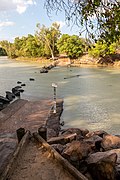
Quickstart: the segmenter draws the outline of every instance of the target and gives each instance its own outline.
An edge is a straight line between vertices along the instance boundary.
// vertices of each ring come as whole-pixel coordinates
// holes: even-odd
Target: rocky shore
[[[87,54],[84,55],[77,59],[75,59],[71,60],[71,66],[78,66],[78,67],[82,65],[87,65],[102,66],[108,66],[119,67],[120,65],[120,54],[118,53],[119,54],[109,55],[108,55],[104,57],[94,58],[90,56]]]
[[[79,171],[87,178],[90,180],[119,180],[120,178],[120,135],[112,135],[102,130],[101,131],[97,131],[91,132],[87,129],[75,128],[61,129],[61,124],[62,126],[64,122],[60,123],[60,118],[56,118],[51,112],[48,120],[47,129],[47,141],[60,155],[66,159]],[[62,108],[63,104],[59,104],[56,116],[59,117],[62,111]]]
[[[19,61],[36,62],[42,65],[41,73],[47,73],[49,69],[50,66],[50,69],[57,65],[60,66],[71,66],[75,67],[88,66],[108,66],[119,67],[120,65],[120,51],[119,51],[115,54],[111,55],[107,55],[104,57],[94,58],[94,57],[87,55],[89,54],[84,54],[80,57],[77,59],[71,59],[66,56],[62,56],[56,57],[57,58],[53,61],[52,59],[40,58],[29,58],[25,57],[27,58],[20,57],[15,60]]]
[[[62,130],[61,134],[57,137],[53,137],[48,140],[47,142],[53,147],[78,170],[83,174],[90,180],[116,180],[120,179],[120,136],[118,135],[114,136],[106,132],[101,130],[102,131],[88,132],[90,131],[86,129],[74,128],[70,128],[68,129]]]

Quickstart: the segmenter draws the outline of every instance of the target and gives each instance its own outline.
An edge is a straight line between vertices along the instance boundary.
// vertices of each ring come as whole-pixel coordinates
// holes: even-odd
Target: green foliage
[[[57,45],[57,41],[60,35],[60,29],[59,31],[60,25],[56,24],[58,23],[53,23],[51,27],[48,28],[43,25],[41,28],[40,24],[37,24],[37,28],[38,28],[36,32],[36,36],[39,41],[41,42],[44,47],[45,51],[44,55],[48,56],[50,57],[51,55],[54,60],[54,56],[58,53],[56,43]]]
[[[0,48],[0,56],[6,56],[7,54],[5,50],[6,49]]]
[[[102,38],[103,41],[103,39],[108,43],[114,42],[118,40],[120,36],[120,1],[118,0],[67,0],[69,1],[63,0],[45,0],[45,6],[47,10],[48,14],[55,10],[58,14],[58,12],[63,10],[65,13],[65,17],[69,24],[72,23],[72,25],[77,25],[79,29],[80,33],[85,32],[86,32],[89,37],[89,38],[96,39]]]
[[[104,43],[100,41],[99,41],[90,49],[89,49],[88,53],[92,56],[98,58],[99,57],[103,57],[107,55],[114,54],[116,51],[117,44],[116,43],[112,43],[109,45],[104,42]]]
[[[28,34],[27,38],[23,36],[22,38],[16,37],[13,43],[6,41],[5,40],[0,42],[0,45],[2,49],[0,49],[0,55],[5,53],[5,51],[10,58],[23,57],[51,57],[52,55],[53,60],[56,54],[60,53],[66,53],[67,56],[71,58],[76,58],[80,57],[83,53],[88,51],[88,48],[91,44],[91,42],[87,39],[80,38],[80,37],[76,35],[72,35],[64,34],[60,37],[60,33],[61,34],[59,29],[60,27],[57,23],[53,23],[50,28],[43,26],[37,25],[37,31],[35,35]],[[107,42],[100,39],[90,50],[89,48],[89,54],[95,57],[104,57],[105,55],[114,54],[116,50],[117,47],[120,46],[120,40],[119,40],[115,43],[105,43]]]
[[[48,28],[44,26],[40,27],[39,23],[37,26],[38,29],[35,35],[34,36],[30,34],[26,37],[23,36],[22,38],[16,37],[13,44],[7,41],[1,41],[1,45],[6,51],[8,56],[12,58],[21,57],[52,57],[54,60],[54,57],[58,52],[56,44],[57,44],[57,41],[60,35],[60,32],[59,27],[60,27],[57,23],[53,23],[51,27]]]
[[[85,45],[83,40],[78,37],[77,35],[73,35],[71,36],[67,34],[63,34],[57,43],[57,46],[60,53],[65,53],[71,58],[77,58],[81,55],[82,55],[85,49]]]

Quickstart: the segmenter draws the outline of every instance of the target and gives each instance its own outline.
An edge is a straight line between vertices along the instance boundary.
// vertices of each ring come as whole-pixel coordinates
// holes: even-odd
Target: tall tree
[[[45,6],[47,10],[48,14],[49,14],[53,11],[57,12],[62,10],[65,12],[65,16],[67,23],[71,22],[79,27],[80,33],[84,31],[86,31],[90,38],[95,39],[95,38],[100,39],[100,38],[104,39],[109,43],[110,41],[110,43],[117,40],[120,36],[120,0],[66,0],[45,0]]]
[[[0,56],[6,56],[7,54],[5,50],[6,49],[4,49],[0,47]]]
[[[58,39],[60,35],[60,25],[56,23],[53,23],[51,27],[47,28],[47,27],[43,25],[41,28],[40,24],[37,24],[37,28],[38,28],[36,32],[36,35],[39,40],[40,41],[42,42],[45,48],[46,52],[49,56],[49,53],[52,57],[52,59],[54,59],[56,54],[57,54],[57,48],[56,44]]]
[[[11,51],[12,43],[8,42],[10,41],[4,40],[2,41],[0,41],[0,44],[3,49],[5,49],[6,52],[9,57],[11,57],[12,49]]]
[[[85,41],[82,41],[84,40],[78,37],[80,36],[74,35],[71,36],[67,34],[63,34],[57,43],[57,46],[60,53],[65,53],[71,58],[77,58],[81,55],[82,55],[85,49]]]

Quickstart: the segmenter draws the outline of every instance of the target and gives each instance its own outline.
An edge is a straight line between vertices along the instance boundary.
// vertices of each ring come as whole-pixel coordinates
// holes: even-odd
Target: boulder
[[[19,92],[23,93],[25,91],[23,89],[19,89]]]
[[[21,81],[17,81],[17,84],[21,84],[22,82]]]
[[[20,97],[20,92],[21,92],[25,91],[21,89],[23,87],[19,86],[14,86],[16,87],[12,88],[12,93],[16,96]]]
[[[62,132],[63,135],[71,134],[76,133],[77,135],[81,135],[82,137],[82,133],[80,129],[78,128],[70,128],[68,129],[67,129],[63,131]]]
[[[108,135],[104,135],[104,136],[101,143],[102,148],[106,151],[112,149],[120,148],[120,137],[112,135],[106,134]]]
[[[20,91],[18,90],[14,90],[14,95],[18,97],[20,97]]]
[[[26,86],[26,84],[24,83],[22,84],[20,85],[22,86]]]
[[[65,149],[64,150],[62,154],[62,156],[71,161],[76,161],[81,160],[86,157],[88,156],[88,154],[92,152],[92,145],[89,143],[77,141],[72,141],[72,142],[67,144]]]
[[[102,130],[97,131],[91,132],[90,132],[86,134],[86,137],[89,138],[93,136],[93,135],[97,135],[103,138],[103,137],[105,134],[109,134],[108,133]]]
[[[84,135],[89,132],[88,130],[84,130],[77,128],[71,128],[64,130],[60,133],[64,135],[71,134],[77,133],[75,134],[77,134],[76,139],[76,140],[80,141],[78,140],[82,141],[80,140],[84,139]]]
[[[10,102],[6,97],[0,96],[0,102],[4,104],[8,104]]]
[[[0,102],[0,109],[1,111],[4,107],[3,108],[3,104],[4,103]]]
[[[48,69],[44,67],[44,69],[43,67],[40,71],[40,73],[48,73]]]
[[[14,86],[16,87],[12,88],[12,92],[13,94],[20,89],[21,89],[21,86]]]
[[[89,138],[86,138],[82,141],[86,142],[90,142],[93,143],[94,146],[96,151],[101,151],[102,148],[101,145],[102,138],[99,136],[94,134],[94,135]]]
[[[87,129],[82,129],[80,128],[82,135],[83,136],[87,136],[85,135],[89,133],[89,130]]]
[[[72,141],[72,142],[67,144],[65,149],[63,151],[61,155],[65,158],[75,167],[83,173],[85,172],[87,168],[86,163],[84,160],[88,155],[88,154],[92,152],[92,147],[91,145],[81,141],[82,142],[78,141]]]
[[[93,179],[98,180],[115,180],[116,174],[115,166],[117,159],[117,154],[115,153],[109,154],[102,152],[96,152],[98,153],[90,154],[89,156],[86,160],[86,161],[88,165],[88,169],[93,178]]]
[[[65,148],[66,146],[65,145],[57,144],[52,144],[51,146],[59,153],[61,154]]]
[[[103,153],[111,154],[116,153],[117,155],[117,159],[115,169],[116,167],[116,180],[119,180],[120,178],[120,149],[112,149],[114,150],[110,150]]]
[[[8,91],[6,91],[6,98],[10,101],[12,101],[15,97],[15,96],[12,92]]]
[[[65,145],[67,143],[71,142],[76,139],[77,134],[75,132],[74,134],[64,135],[62,135],[58,137],[54,137],[50,138],[47,142],[50,144],[60,144]]]
[[[119,165],[117,166],[116,167],[116,180],[120,180],[120,165]]]
[[[34,81],[36,79],[32,78],[29,78],[30,81]]]

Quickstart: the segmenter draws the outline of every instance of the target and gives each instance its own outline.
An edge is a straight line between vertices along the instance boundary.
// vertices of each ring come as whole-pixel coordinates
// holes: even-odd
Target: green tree
[[[37,40],[36,36],[34,36],[30,34],[29,33],[27,37],[23,36],[22,38],[16,37],[14,41],[13,45],[15,49],[14,51],[17,58],[18,57],[22,57],[20,56],[27,57],[37,57],[44,56],[43,50],[42,43],[41,43]]]
[[[2,40],[4,41],[0,41],[0,44],[3,49],[5,49],[5,50],[8,56],[9,52],[8,54],[10,47],[10,43],[6,40]]]
[[[0,56],[6,56],[7,54],[5,50],[6,49],[4,49],[0,47]]]
[[[76,35],[73,35],[71,36],[67,34],[63,34],[59,40],[58,39],[57,46],[60,53],[65,53],[71,58],[77,58],[81,55],[82,55],[85,49],[85,45],[83,40]]]
[[[34,36],[30,34],[29,33],[27,37],[23,37],[22,40],[24,38],[22,46],[20,50],[21,50],[22,54],[22,56],[27,57],[37,57],[42,56],[42,48],[40,43],[38,43],[38,42],[35,36]]]
[[[7,53],[8,57],[12,57],[10,58],[15,57],[15,49],[14,45],[6,40],[4,40],[0,42],[1,47],[4,49],[5,49],[6,53]]]
[[[109,43],[112,42],[117,41],[120,36],[120,1],[118,0],[67,0],[69,1],[63,0],[45,0],[45,5],[48,14],[54,11],[58,12],[63,10],[65,13],[66,22],[67,20],[69,24],[70,22],[78,26],[80,31],[80,33],[86,31],[90,38],[94,39],[97,38],[97,39],[101,38],[105,40]]]
[[[42,42],[43,45],[45,49],[45,54],[49,56],[51,55],[52,57],[52,59],[54,59],[56,54],[58,53],[57,50],[57,46],[56,46],[58,38],[59,38],[60,34],[60,29],[59,31],[60,25],[56,23],[53,23],[51,27],[47,28],[47,27],[43,25],[41,28],[40,24],[37,24],[37,28],[38,28],[36,32],[36,36],[40,42]]]
[[[107,42],[103,42],[99,41],[90,49],[88,50],[90,51],[88,51],[90,55],[97,58],[100,57],[105,57],[107,55],[114,54],[116,52],[117,44],[118,43],[112,43],[109,45],[105,43]]]

